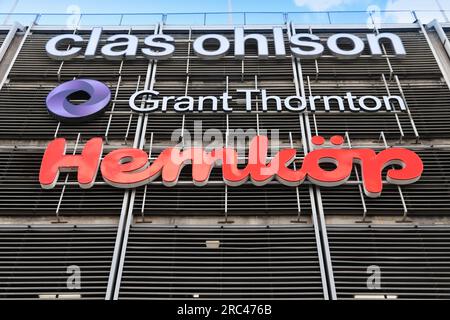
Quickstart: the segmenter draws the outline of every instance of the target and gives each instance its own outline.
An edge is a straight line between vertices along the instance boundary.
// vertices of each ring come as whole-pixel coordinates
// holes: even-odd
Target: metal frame
[[[439,67],[442,75],[443,76],[448,87],[450,88],[450,80],[446,73],[444,72],[444,68],[441,61],[438,56],[436,52],[436,50],[432,44],[426,29],[419,19],[417,19],[417,24],[419,25],[420,29],[424,35],[425,38],[433,55],[433,56]],[[447,53],[448,46],[444,46]]]
[[[0,79],[0,90],[2,89],[7,80],[9,76],[9,74],[25,42],[27,38],[31,31],[31,26],[28,26],[26,31],[20,44],[9,66],[3,78],[4,79]]]
[[[422,25],[421,27],[425,35],[429,29],[434,28],[443,46],[448,58],[450,59],[450,44],[447,35],[443,29],[442,24],[440,24],[436,19],[427,24],[425,29]],[[428,35],[426,35],[427,40],[430,47],[438,64],[440,68],[447,85],[450,90],[450,76],[447,71],[445,73],[444,68],[434,48],[429,39]]]
[[[327,301],[329,299],[336,300],[336,295],[332,271],[331,261],[329,258],[329,252],[328,243],[326,240],[326,227],[324,221],[323,213],[321,208],[322,204],[318,200],[316,203],[317,191],[315,195],[315,186],[309,185],[308,189],[310,197],[312,213],[311,213],[315,230],[317,245],[318,250],[320,254],[320,266],[323,282],[324,296]],[[302,139],[304,151],[305,154],[312,150],[310,143],[311,139],[311,128],[309,124],[308,111],[307,111],[299,115],[302,126]],[[292,58],[295,63],[293,66],[295,78],[294,78],[301,95],[305,97],[305,88],[303,78],[301,63],[300,59]],[[290,22],[290,26],[292,34],[296,34],[296,28],[294,24]],[[328,278],[328,282],[324,280]]]
[[[265,12],[251,11],[221,12],[186,12],[182,13],[174,12],[167,13],[160,12],[156,13],[141,13],[137,12],[131,13],[81,13],[76,15],[78,18],[78,25],[82,22],[83,17],[109,17],[114,19],[113,25],[123,25],[124,18],[129,17],[152,17],[163,24],[167,24],[171,17],[184,17],[186,21],[190,18],[195,17],[197,21],[196,25],[208,25],[207,21],[209,17],[216,17],[220,16],[229,17],[239,17],[241,23],[234,23],[246,25],[250,17],[255,16],[259,17],[265,15],[277,16],[278,24],[282,25],[291,20],[296,20],[296,16],[300,15],[317,16],[319,21],[325,20],[325,24],[336,24],[336,21],[333,21],[333,16],[345,14],[357,14],[361,15],[360,19],[372,18],[373,11],[351,10],[344,11],[317,11],[313,12],[309,11],[269,11]],[[62,18],[74,16],[70,13],[31,13],[18,13],[8,14],[10,16],[24,16],[29,17],[38,23],[45,17],[60,17]],[[412,21],[415,19],[415,12],[422,13],[430,13],[434,12],[438,16],[443,18],[447,22],[445,11],[441,10],[418,10],[414,11],[408,10],[380,10],[380,14],[399,13],[409,13]],[[8,15],[5,13],[0,13],[0,15]]]
[[[14,23],[11,27],[6,29],[10,31],[8,33],[0,48],[0,62],[1,62],[17,32],[18,31],[23,31],[24,27],[18,23]],[[5,30],[4,28],[0,28],[0,30]]]
[[[120,235],[120,251],[118,247],[114,255],[114,271],[116,271],[112,276],[108,285],[108,293],[106,297],[107,300],[114,299],[112,300],[117,300],[119,296],[121,279],[126,255],[128,237],[131,224],[133,221],[133,216],[134,202],[136,194],[136,189],[125,191],[129,200],[126,207],[121,213],[121,224],[119,227],[122,232],[118,237],[118,243]],[[139,114],[138,123],[135,134],[133,146],[135,148],[143,149],[145,141],[145,134],[148,118],[148,114]],[[157,62],[149,61],[144,87],[145,90],[149,89],[151,90],[154,84]],[[159,25],[159,27],[154,29],[155,34],[160,33],[162,29],[162,25]]]

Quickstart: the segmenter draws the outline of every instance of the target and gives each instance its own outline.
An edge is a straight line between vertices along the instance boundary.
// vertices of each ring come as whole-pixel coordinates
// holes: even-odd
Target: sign
[[[109,88],[101,82],[95,80],[85,79],[79,79],[75,80],[69,81],[58,86],[50,92],[46,99],[47,111],[59,121],[74,122],[81,122],[93,119],[103,113],[110,102],[111,96]],[[89,99],[85,102],[78,105],[72,104],[68,99],[71,94],[81,91],[89,95]]]
[[[256,111],[256,106],[252,106],[252,97],[257,97],[261,103],[261,111],[265,112],[270,111],[275,111],[280,112],[284,110],[294,112],[300,112],[307,111],[314,112],[318,111],[316,105],[319,101],[323,101],[324,107],[323,111],[329,112],[333,109],[342,112],[347,110],[353,112],[375,112],[380,110],[392,112],[397,110],[406,111],[405,103],[402,97],[389,95],[379,98],[375,96],[369,95],[358,97],[349,92],[344,96],[289,96],[283,99],[279,96],[273,95],[269,95],[266,89],[237,89],[235,93],[245,96],[245,112]],[[173,111],[178,112],[202,112],[206,109],[215,112],[219,111],[228,112],[233,112],[233,108],[229,105],[229,101],[233,99],[226,91],[220,97],[212,96],[198,96],[198,99],[188,95],[178,97],[172,96],[164,96],[158,99],[159,92],[154,90],[143,90],[135,93],[130,97],[129,102],[130,108],[135,111],[145,113],[157,111],[165,112],[169,111],[169,103],[173,103]],[[142,105],[142,99],[137,99],[144,95],[148,95],[144,105]],[[275,102],[275,108],[269,109],[269,102]]]
[[[393,56],[404,57],[406,52],[400,37],[393,33],[365,34],[365,38],[361,38],[353,34],[347,33],[332,34],[323,44],[318,36],[310,33],[293,34],[288,40],[281,27],[272,27],[273,37],[273,52],[269,52],[269,40],[265,35],[256,33],[246,33],[243,27],[234,27],[234,37],[230,40],[222,34],[206,34],[194,39],[192,48],[196,56],[202,59],[219,59],[230,53],[232,42],[235,59],[244,59],[246,55],[246,45],[250,42],[257,42],[257,58],[266,59],[272,56],[276,58],[283,58],[287,56],[286,44],[293,56],[302,59],[316,59],[321,57],[326,49],[334,56],[340,59],[356,59],[361,55],[366,47],[372,58],[380,58],[383,53],[381,43],[388,43],[393,49]],[[144,38],[143,47],[139,48],[140,43],[137,36],[130,34],[115,34],[108,37],[105,44],[100,48],[101,56],[108,60],[136,59],[139,54],[151,60],[170,59],[175,52],[174,39],[171,35],[159,34],[152,34]],[[84,39],[81,35],[73,34],[61,34],[50,39],[46,45],[46,51],[49,57],[56,60],[69,60],[79,56],[87,60],[95,59],[100,43],[101,36],[103,31],[101,27],[93,27],[89,39]],[[82,44],[87,41],[86,47]]]
[[[118,188],[134,188],[145,185],[159,178],[168,187],[176,185],[182,169],[186,165],[192,165],[192,180],[195,186],[207,185],[212,168],[220,166],[224,183],[230,186],[238,186],[249,181],[255,185],[262,186],[275,179],[286,186],[298,186],[306,180],[319,186],[334,187],[344,184],[350,177],[354,165],[360,165],[362,173],[362,183],[365,194],[370,197],[379,197],[383,188],[383,170],[396,164],[401,168],[388,168],[386,175],[387,183],[401,185],[413,183],[419,179],[423,171],[423,162],[416,153],[404,148],[390,148],[377,153],[369,148],[342,148],[344,140],[340,135],[329,139],[333,147],[322,147],[324,139],[318,136],[313,137],[311,143],[317,147],[306,155],[301,166],[298,170],[290,166],[296,157],[296,149],[290,148],[280,150],[268,160],[268,137],[258,134],[250,142],[247,162],[244,168],[238,165],[238,155],[236,149],[225,147],[206,151],[203,147],[167,148],[150,164],[147,152],[134,148],[122,148],[112,151],[102,158],[103,140],[99,136],[88,141],[79,155],[65,155],[66,139],[58,138],[50,142],[43,156],[39,176],[41,187],[49,190],[56,185],[60,172],[76,171],[79,187],[87,189],[93,186],[99,170],[105,183]],[[261,59],[287,57],[286,44],[294,57],[305,59],[316,59],[321,57],[326,50],[339,59],[357,59],[366,48],[372,58],[382,57],[382,43],[389,43],[395,56],[402,57],[407,55],[401,39],[394,33],[366,34],[364,39],[349,33],[332,34],[325,42],[312,33],[295,34],[288,39],[281,27],[273,27],[272,45],[264,34],[246,32],[243,27],[235,27],[232,40],[220,34],[204,34],[193,40],[192,50],[201,59],[219,59],[230,53],[232,44],[235,59],[246,58],[246,47],[249,42],[255,42],[257,46],[257,57]],[[46,53],[54,60],[68,60],[82,56],[87,60],[97,58],[98,48],[104,58],[110,60],[134,59],[141,54],[151,60],[168,59],[175,53],[174,39],[170,35],[154,34],[145,37],[142,48],[137,36],[130,34],[116,34],[109,36],[99,49],[103,28],[93,28],[88,39],[76,34],[64,34],[53,37],[46,44]],[[316,111],[316,103],[323,100],[324,111],[331,112],[333,101],[339,111],[365,112],[406,110],[406,104],[400,96],[384,96],[380,98],[369,95],[357,97],[348,92],[343,96],[290,96],[283,98],[270,94],[264,89],[240,89],[235,92],[245,97],[245,111],[253,111],[252,98],[257,94],[263,111],[269,111],[269,102],[278,111],[286,110],[295,112]],[[111,99],[111,95],[107,86],[95,80],[81,79],[67,82],[54,89],[47,98],[47,107],[50,114],[60,121],[86,121],[103,112]],[[170,104],[176,112],[202,112],[207,107],[214,112],[219,111],[219,100],[222,112],[233,112],[229,102],[233,97],[226,91],[220,96],[201,96],[196,99],[191,96],[159,96],[159,92],[152,90],[143,90],[133,94],[129,101],[130,108],[137,112],[169,111]],[[91,97],[85,103],[75,106],[67,98],[76,91],[83,91]],[[335,164],[335,169],[327,170],[320,166],[325,163]],[[273,47],[273,52],[269,52],[269,47]]]
[[[400,169],[388,169],[386,177],[387,183],[401,185],[413,183],[419,179],[423,171],[423,164],[419,156],[412,151],[404,148],[390,148],[377,153],[370,148],[352,149],[337,147],[316,149],[305,155],[301,168],[297,170],[289,168],[296,155],[296,148],[281,149],[271,160],[267,162],[268,140],[266,136],[255,136],[251,141],[249,146],[248,163],[244,169],[239,169],[237,151],[231,148],[221,148],[206,152],[203,148],[195,147],[182,150],[178,148],[168,148],[162,151],[155,161],[149,164],[148,155],[144,150],[133,148],[123,148],[110,152],[101,160],[103,145],[102,138],[92,138],[86,144],[80,155],[65,155],[66,140],[62,138],[54,139],[48,146],[44,154],[40,169],[39,180],[42,188],[50,189],[55,186],[60,172],[77,170],[77,181],[81,188],[89,188],[93,186],[99,167],[104,181],[112,186],[120,188],[135,188],[149,183],[160,177],[164,185],[169,187],[176,185],[182,169],[185,165],[192,164],[192,178],[195,185],[200,186],[207,184],[212,168],[216,165],[221,165],[223,180],[229,186],[239,186],[249,180],[255,185],[262,186],[274,179],[287,186],[297,186],[303,183],[306,179],[319,186],[334,187],[344,184],[350,177],[354,164],[360,164],[362,172],[362,183],[365,194],[369,197],[379,197],[383,187],[382,172],[384,168],[394,165],[400,165]],[[330,141],[336,146],[341,146],[344,140],[341,136],[333,136]],[[323,163],[335,163],[336,169],[326,170],[321,167]],[[321,137],[317,136],[312,139],[312,144],[321,145],[325,140]]]
[[[368,95],[358,97],[349,92],[344,96],[290,96],[283,98],[279,96],[269,94],[266,89],[236,89],[236,95],[245,101],[245,112],[260,111],[275,111],[279,112],[286,110],[291,112],[318,111],[317,104],[323,100],[323,111],[328,112],[335,110],[341,112],[347,111],[356,112],[376,112],[381,110],[386,112],[407,111],[404,100],[399,96],[391,95],[379,97]],[[51,91],[47,97],[46,102],[48,112],[59,121],[66,122],[78,122],[92,120],[106,110],[111,98],[110,90],[106,85],[96,80],[84,79],[78,79],[63,83]],[[154,90],[143,90],[134,93],[129,100],[130,108],[139,113],[145,113],[158,111],[163,112],[173,111],[178,112],[202,112],[206,110],[214,112],[234,112],[229,103],[234,97],[225,92],[220,96],[200,96],[196,98],[188,95],[178,97],[172,96],[159,97],[159,92]],[[74,92],[85,92],[90,98],[85,102],[78,105],[72,104],[68,99]],[[259,111],[252,103],[252,98],[257,98],[262,103]],[[169,104],[173,104],[173,110],[169,109]],[[275,106],[269,109],[271,101]],[[147,96],[143,101],[142,96]]]

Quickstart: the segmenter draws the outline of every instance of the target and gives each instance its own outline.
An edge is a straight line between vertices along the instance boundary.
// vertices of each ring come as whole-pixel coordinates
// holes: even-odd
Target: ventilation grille
[[[0,226],[0,299],[28,299],[51,298],[57,297],[62,298],[104,299],[110,270],[117,229],[116,227],[100,225],[80,226],[36,226],[31,227],[23,226]]]
[[[450,267],[450,227],[422,227],[372,226],[371,228],[354,226],[327,226],[328,236],[337,295],[341,299],[351,299],[357,296],[374,296],[386,295],[400,299],[448,299],[450,294],[450,277],[448,271]],[[377,274],[381,275],[379,290],[377,287],[374,278]],[[368,287],[367,281],[370,276]]]
[[[140,225],[131,227],[120,289],[119,299],[188,299],[192,298],[221,299],[253,299],[257,298],[274,299],[323,299],[323,290],[313,226],[256,228],[242,227],[200,227],[157,227]]]

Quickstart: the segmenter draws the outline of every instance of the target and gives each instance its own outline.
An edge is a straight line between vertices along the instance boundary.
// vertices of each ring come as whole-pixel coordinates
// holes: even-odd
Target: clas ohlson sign
[[[134,188],[148,184],[159,177],[167,188],[176,185],[182,169],[185,165],[191,165],[193,184],[198,187],[207,184],[213,167],[221,166],[223,180],[227,185],[238,186],[248,181],[257,186],[262,186],[275,179],[282,184],[293,187],[301,184],[306,180],[320,186],[335,187],[347,182],[356,163],[362,170],[362,183],[365,194],[370,197],[379,197],[383,187],[383,170],[389,167],[386,173],[386,183],[401,185],[413,183],[419,179],[423,171],[423,162],[416,153],[404,148],[389,148],[378,153],[370,148],[344,148],[342,136],[333,136],[330,140],[332,147],[323,147],[324,138],[319,136],[312,137],[310,143],[316,147],[304,157],[302,165],[298,168],[289,167],[296,157],[297,150],[293,148],[280,149],[269,160],[268,153],[268,137],[257,134],[249,143],[248,158],[244,168],[240,164],[237,149],[226,146],[208,150],[202,147],[185,148],[171,147],[163,150],[155,160],[150,163],[149,156],[145,151],[135,148],[120,148],[103,156],[103,138],[95,137],[88,141],[79,155],[66,155],[67,144],[65,138],[57,138],[50,142],[43,156],[39,176],[41,188],[50,189],[56,186],[60,172],[76,170],[78,183],[81,188],[92,188],[99,170],[104,181],[110,185],[119,188]],[[325,47],[315,34],[297,34],[287,39],[281,28],[273,28],[273,46],[269,46],[269,40],[263,35],[255,33],[245,33],[243,28],[234,28],[234,38],[232,42],[222,34],[204,34],[193,40],[193,50],[200,59],[219,59],[229,52],[233,42],[235,59],[244,59],[247,41],[257,41],[257,56],[262,59],[271,57],[280,58],[286,56],[286,41],[294,57],[316,59],[323,54]],[[268,93],[266,89],[238,89],[233,95],[242,95],[246,111],[269,111],[268,101],[275,102],[275,111],[287,110],[293,112],[316,111],[316,102],[323,99],[325,112],[331,110],[329,102],[333,100],[337,101],[339,110],[375,112],[382,108],[386,111],[394,111],[395,105],[402,111],[408,110],[405,102],[398,96],[377,97],[369,95],[357,97],[348,92],[343,96],[291,96],[284,98]],[[111,98],[110,90],[104,83],[91,79],[75,79],[58,86],[49,93],[46,102],[49,113],[61,122],[83,122],[91,120],[106,110]],[[152,90],[142,90],[132,95],[129,100],[130,108],[136,112],[143,113],[156,111],[203,112],[207,103],[208,112],[233,112],[228,102],[234,98],[228,91],[219,96],[201,96],[196,99],[191,96],[159,96],[159,92]],[[142,48],[136,36],[128,34],[116,34],[110,36],[100,50],[103,57],[109,60],[134,59],[139,53],[150,59],[169,59],[175,52],[174,40],[170,35],[156,34],[146,36]],[[398,57],[406,55],[401,39],[393,33],[366,34],[364,39],[348,33],[339,33],[330,36],[326,41],[327,49],[339,59],[357,59],[367,46],[373,58],[382,56],[382,42],[388,42]],[[46,51],[52,59],[67,60],[80,56],[87,60],[95,58],[103,28],[93,28],[88,40],[77,34],[63,34],[50,39],[46,45]],[[69,100],[70,94],[83,90],[90,98],[82,104],[74,105]],[[259,95],[263,110],[255,109],[251,102],[254,95]],[[335,164],[335,170],[326,170],[320,166],[324,163]],[[215,42],[214,50],[206,43]],[[269,47],[273,47],[274,52],[269,53]],[[174,110],[169,110],[169,102]],[[347,45],[341,46],[343,40]],[[87,46],[81,45],[87,41]]]
[[[243,59],[246,53],[245,46],[248,41],[257,41],[257,56],[262,59],[266,59],[272,56],[276,58],[282,58],[286,56],[286,45],[288,45],[293,55],[298,58],[307,59],[316,59],[322,56],[325,50],[325,45],[321,43],[319,36],[309,33],[301,33],[293,35],[289,38],[283,33],[283,29],[279,27],[273,27],[273,44],[274,52],[269,52],[269,41],[266,36],[256,33],[246,33],[243,27],[235,27],[234,32],[234,37],[231,41],[223,35],[214,33],[198,36],[193,42],[193,50],[197,56],[203,59],[219,59],[224,56],[230,51],[232,42],[234,47],[234,58]],[[142,48],[136,35],[119,33],[110,36],[106,39],[107,43],[102,46],[100,52],[105,59],[112,60],[135,59],[137,55],[141,54],[151,60],[168,59],[175,53],[174,37],[164,34],[152,34],[145,37]],[[364,38],[348,33],[338,33],[330,36],[326,41],[326,46],[333,55],[342,59],[354,59],[359,57],[364,50],[367,42],[370,56],[374,58],[381,57],[383,53],[382,42],[388,43],[392,46],[395,56],[401,57],[407,55],[400,37],[392,33],[366,34]],[[46,51],[49,57],[56,60],[68,60],[80,56],[87,60],[96,58],[97,51],[102,33],[102,28],[96,27],[92,31],[88,39],[84,39],[81,35],[73,34],[61,34],[50,39],[46,45]],[[81,44],[87,41],[87,45],[84,50]],[[342,46],[344,42],[351,45]],[[215,49],[210,49],[212,43]],[[66,46],[69,41],[70,47]]]

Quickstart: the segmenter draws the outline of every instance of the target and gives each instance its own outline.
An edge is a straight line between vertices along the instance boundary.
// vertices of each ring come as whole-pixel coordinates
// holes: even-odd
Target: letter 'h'
[[[52,141],[48,146],[44,154],[40,168],[39,179],[42,188],[47,189],[51,189],[56,185],[58,178],[60,172],[66,172],[77,171],[77,179],[80,187],[86,189],[93,186],[99,168],[103,147],[103,143],[102,138],[93,138],[88,141],[82,151],[81,155],[66,155],[66,140],[63,138],[59,138]]]

